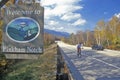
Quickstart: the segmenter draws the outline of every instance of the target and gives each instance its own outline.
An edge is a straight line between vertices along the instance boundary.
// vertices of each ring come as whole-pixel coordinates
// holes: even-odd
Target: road
[[[69,57],[69,58],[72,62],[75,67],[80,73],[84,79],[85,80],[120,80],[120,51],[115,51],[106,49],[103,51],[99,51],[93,50],[89,47],[84,47],[84,49],[82,49],[82,57],[79,57],[77,56],[76,47],[75,45],[69,45],[62,42],[58,42],[58,44],[60,47],[64,52],[67,57]]]

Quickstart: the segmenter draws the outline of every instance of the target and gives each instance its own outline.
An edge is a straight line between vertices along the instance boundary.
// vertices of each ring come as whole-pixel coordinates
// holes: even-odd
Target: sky
[[[80,30],[84,30],[82,31],[89,30],[93,30],[98,21],[103,20],[107,22],[108,21],[113,17],[111,16],[117,15],[115,16],[120,16],[120,0],[41,0],[41,7],[42,5],[45,9],[45,14],[44,12],[45,16],[44,15],[45,19],[45,23],[44,27],[48,29],[58,31],[71,33],[75,33]]]

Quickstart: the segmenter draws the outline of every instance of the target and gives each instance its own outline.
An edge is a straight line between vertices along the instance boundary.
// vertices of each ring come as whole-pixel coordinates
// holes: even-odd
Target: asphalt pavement
[[[120,53],[119,51],[115,51],[106,49],[103,51],[92,50],[90,47],[84,47],[84,49],[82,49],[82,55],[83,56],[79,57],[77,55],[76,45],[69,45],[62,42],[58,42],[58,44],[63,51],[65,55],[69,58],[75,67],[74,68],[80,72],[80,77],[81,75],[84,79],[85,80],[120,80]],[[81,80],[80,78],[79,80]]]

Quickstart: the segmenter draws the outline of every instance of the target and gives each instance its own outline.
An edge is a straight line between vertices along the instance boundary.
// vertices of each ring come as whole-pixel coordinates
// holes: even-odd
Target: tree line
[[[71,44],[78,44],[79,42],[83,42],[85,46],[91,46],[95,44],[101,45],[105,47],[105,48],[114,49],[120,50],[120,19],[118,17],[114,16],[110,19],[110,20],[106,22],[103,20],[98,21],[93,31],[88,30],[84,31],[78,31],[76,34],[72,33],[69,38],[65,39],[63,39],[63,41],[67,42]]]

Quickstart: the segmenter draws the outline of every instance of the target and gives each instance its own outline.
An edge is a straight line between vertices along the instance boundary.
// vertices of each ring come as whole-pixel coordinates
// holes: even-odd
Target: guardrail
[[[58,45],[57,48],[57,80],[84,80],[84,78],[82,77],[80,73],[76,68],[70,59]]]

